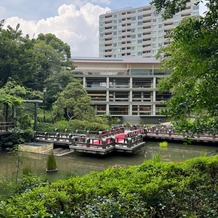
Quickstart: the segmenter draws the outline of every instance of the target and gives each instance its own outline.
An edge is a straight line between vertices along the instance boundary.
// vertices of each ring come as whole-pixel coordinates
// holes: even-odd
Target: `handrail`
[[[13,122],[0,122],[0,132],[7,132],[9,129],[13,129],[15,127],[15,123]]]

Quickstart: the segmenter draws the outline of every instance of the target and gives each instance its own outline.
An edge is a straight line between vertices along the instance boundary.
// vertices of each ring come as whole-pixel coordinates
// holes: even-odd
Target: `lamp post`
[[[46,103],[45,105],[46,101],[45,102],[46,93],[47,89],[45,88],[43,88],[43,105],[44,113],[44,117],[43,121],[45,122],[45,109]]]

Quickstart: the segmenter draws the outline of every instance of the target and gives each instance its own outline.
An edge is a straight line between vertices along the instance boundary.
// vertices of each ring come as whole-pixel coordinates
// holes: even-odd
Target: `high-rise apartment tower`
[[[180,23],[183,18],[191,16],[199,16],[199,5],[194,5],[195,0],[191,0],[187,5],[186,9],[180,12],[173,16],[173,18],[165,20],[163,19],[161,14],[156,13],[156,9],[153,5],[149,5],[141,7],[135,8],[128,8],[120,10],[112,11],[108,12],[105,14],[100,15],[99,22],[99,57],[109,57],[116,58],[132,56],[143,57],[148,58],[155,57],[158,51],[158,49],[168,44],[169,40],[167,34],[168,31],[173,29]]]

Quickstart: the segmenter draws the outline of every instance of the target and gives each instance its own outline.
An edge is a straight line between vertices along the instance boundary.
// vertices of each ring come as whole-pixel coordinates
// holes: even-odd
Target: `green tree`
[[[1,21],[0,24],[0,79],[1,77],[0,83],[0,87],[3,87],[7,82],[10,77],[14,79],[19,83],[22,83],[29,79],[36,68],[35,61],[35,57],[32,40],[30,40],[28,35],[24,37],[22,35],[22,31],[18,29],[20,28],[19,23],[15,29],[14,29],[9,26],[7,28],[3,28],[4,26],[4,21]]]
[[[62,69],[59,73],[53,74],[47,79],[46,80],[46,87],[47,87],[45,95],[46,100],[46,104],[47,108],[50,108],[53,103],[57,100],[58,94],[60,92],[64,90],[68,84],[74,81],[75,80],[73,74],[66,70]]]
[[[19,23],[14,30],[11,26],[4,27],[4,21],[0,21],[0,84],[0,88],[4,86],[7,82],[10,77],[18,82],[17,83],[24,85],[24,86],[35,90],[42,91],[47,86],[46,80],[51,76],[58,73],[64,69],[73,69],[73,64],[70,58],[70,46],[65,43],[52,34],[39,34],[36,39],[30,39],[28,35],[23,36]]]
[[[48,45],[52,46],[52,47],[59,55],[61,59],[67,61],[71,56],[70,51],[70,47],[66,42],[65,44],[62,40],[58,39],[55,35],[50,33],[44,35],[42,33],[38,35],[37,40],[39,42],[43,42]]]
[[[75,79],[75,81],[68,84],[66,88],[60,93],[56,102],[54,103],[53,108],[54,116],[55,120],[60,119],[64,117],[70,120],[73,119],[88,120],[92,120],[95,116],[94,111],[91,105],[91,100],[87,93],[83,87],[80,81]]]
[[[32,74],[32,78],[25,84],[29,87],[42,91],[44,87],[48,89],[47,85],[48,85],[47,79],[54,76],[55,74],[59,74],[61,70],[68,68],[72,70],[73,66],[72,61],[70,61],[70,46],[65,43],[59,39],[54,35],[49,33],[50,34],[39,34],[37,39],[35,40],[34,41],[34,46],[35,58],[37,65],[37,70]]]
[[[210,0],[207,5],[209,10],[205,15],[205,17],[196,17],[184,19],[180,25],[171,32],[171,41],[170,45],[162,49],[159,53],[158,57],[162,59],[161,64],[162,68],[171,71],[171,75],[166,77],[160,84],[159,88],[163,91],[168,90],[172,93],[172,97],[166,102],[167,108],[165,111],[166,115],[170,117],[174,122],[180,125],[188,124],[190,117],[194,117],[194,123],[205,128],[213,128],[218,129],[217,123],[218,115],[218,65],[218,15],[218,2]],[[165,9],[165,17],[171,16],[176,12],[184,8],[187,1],[185,0],[173,1],[162,1],[156,0],[152,2],[156,5],[158,10]]]
[[[19,85],[17,85],[14,81],[10,79],[1,89],[0,87],[0,115],[1,121],[5,121],[6,122],[10,121],[14,121],[15,116],[15,111],[16,107],[22,104],[23,100],[23,98],[26,94],[27,90],[23,87]]]

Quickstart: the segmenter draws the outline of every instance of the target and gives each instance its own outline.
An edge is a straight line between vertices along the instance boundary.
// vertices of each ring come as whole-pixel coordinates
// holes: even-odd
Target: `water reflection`
[[[136,154],[131,154],[115,153],[104,156],[89,155],[87,154],[73,153],[67,156],[56,157],[58,169],[59,169],[58,173],[49,176],[53,179],[61,178],[65,178],[70,175],[84,175],[92,171],[101,171],[109,167],[118,166],[125,167],[131,165],[141,164],[146,160],[151,159],[154,154],[160,154],[163,161],[172,161],[177,162],[212,152],[216,150],[215,146],[208,146],[186,145],[177,144],[169,143],[169,146],[165,148],[161,148],[158,142],[147,142],[145,146],[140,149]],[[47,156],[45,155],[30,153],[22,153],[19,159],[21,163],[21,170],[28,167],[39,175],[48,176],[45,172],[46,166],[46,160]],[[18,157],[13,155],[9,153],[0,152],[0,178],[7,178],[14,179],[17,168],[17,163]]]

